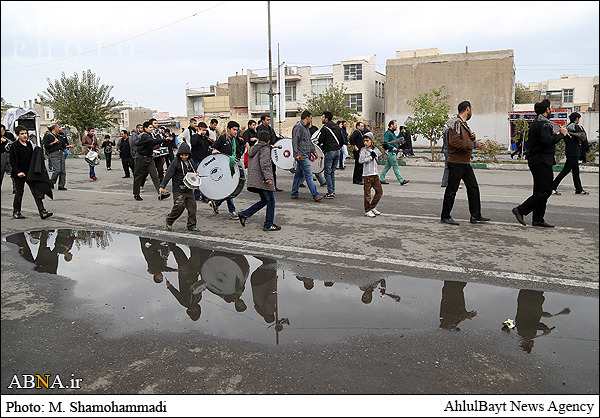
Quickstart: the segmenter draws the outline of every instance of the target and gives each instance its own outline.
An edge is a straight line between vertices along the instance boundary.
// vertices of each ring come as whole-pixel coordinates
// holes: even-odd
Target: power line
[[[89,50],[78,54],[44,62],[40,63],[10,68],[4,68],[0,71],[7,71],[20,69],[34,67],[44,65],[80,56],[116,45],[123,42],[129,41],[136,38],[152,33],[173,25],[201,14],[211,10],[224,4],[229,2],[225,1],[216,5],[190,15],[178,20],[165,25],[119,41],[100,47]]]

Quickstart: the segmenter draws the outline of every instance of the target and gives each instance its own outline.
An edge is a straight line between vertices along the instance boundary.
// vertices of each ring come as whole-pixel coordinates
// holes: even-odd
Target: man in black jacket
[[[122,178],[131,178],[130,171],[134,174],[134,160],[133,160],[131,143],[129,138],[127,130],[122,130],[120,134],[121,138],[117,145],[117,151],[119,154],[122,164],[123,169],[125,174]]]
[[[363,164],[358,162],[360,150],[364,145],[364,139],[363,141],[365,126],[363,122],[356,122],[356,128],[350,136],[349,141],[350,145],[353,146],[354,167],[353,176],[353,184],[363,184],[362,178],[363,170]]]
[[[203,159],[210,154],[210,148],[214,141],[208,134],[208,126],[203,121],[197,124],[197,132],[193,133],[190,138],[192,164],[195,171]],[[195,200],[201,200],[205,203],[208,203],[208,198],[207,200],[197,188],[194,191]]]
[[[564,127],[560,127],[560,133],[554,134],[549,120],[552,111],[551,104],[547,98],[535,104],[534,109],[537,115],[536,119],[531,123],[529,131],[529,154],[528,165],[533,177],[533,194],[520,205],[512,209],[512,213],[522,225],[526,225],[523,217],[533,212],[532,219],[532,225],[542,227],[555,227],[545,222],[544,218],[547,201],[552,192],[553,176],[552,167],[555,163],[555,145],[566,136],[568,130]]]
[[[66,190],[65,183],[66,185],[66,177],[65,158],[63,150],[63,141],[58,137],[59,125],[54,124],[49,127],[49,131],[44,135],[43,144],[54,169],[51,179],[53,186],[58,181],[58,190]]]
[[[163,140],[162,137],[152,138],[153,125],[147,120],[143,125],[143,132],[140,136],[137,147],[137,153],[135,159],[135,169],[133,187],[133,191],[134,199],[139,201],[143,200],[140,195],[140,188],[143,181],[149,174],[157,192],[159,200],[165,199],[169,197],[170,193],[166,192],[161,195],[159,192],[160,186],[160,182],[157,170],[153,156],[153,151],[154,147],[161,144]]]
[[[553,194],[560,195],[557,189],[559,184],[568,173],[572,171],[572,176],[576,194],[588,195],[589,193],[582,188],[579,172],[579,160],[585,155],[583,149],[587,141],[587,135],[579,123],[581,116],[578,112],[574,112],[569,115],[570,123],[566,128],[569,133],[564,140],[565,146],[566,161],[562,170],[554,180],[552,186]]]
[[[340,128],[336,123],[332,121],[334,115],[329,111],[324,111],[322,117],[323,126],[320,131],[318,143],[324,154],[324,174],[327,185],[327,193],[324,197],[331,199],[335,198],[335,171],[339,163],[340,153],[340,149],[344,142],[343,134]]]

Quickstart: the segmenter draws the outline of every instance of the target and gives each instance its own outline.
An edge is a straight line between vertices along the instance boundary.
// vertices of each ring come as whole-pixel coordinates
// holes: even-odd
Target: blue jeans
[[[194,189],[193,193],[194,193],[195,200],[201,200],[206,203],[209,200],[205,198],[205,197],[200,191],[199,189]],[[200,162],[198,161],[197,163],[195,160],[191,160],[194,170],[197,170],[197,168]]]
[[[444,169],[441,183],[443,187],[448,185],[449,174],[448,161],[448,153],[447,149],[444,149],[444,153],[445,161]]]
[[[267,228],[273,225],[274,220],[275,204],[275,197],[273,191],[261,190],[258,193],[261,199],[261,200],[253,205],[249,208],[239,213],[245,217],[249,217],[253,215],[262,208],[266,206],[266,215],[264,224],[262,228]]]
[[[339,162],[340,154],[339,150],[325,152],[324,157],[324,175],[326,180],[327,186],[327,190],[328,194],[335,193],[335,171]]]
[[[90,168],[89,173],[89,177],[91,178],[95,177],[95,171],[94,167],[96,166],[92,165],[89,165]]]
[[[314,173],[315,176],[319,182],[320,185],[323,186],[327,184],[326,180],[323,175],[322,173]],[[300,181],[300,184],[304,184],[304,178],[302,177]]]
[[[316,198],[319,194],[315,185],[312,179],[312,171],[309,158],[305,158],[297,161],[297,169],[293,179],[292,191],[291,192],[291,197],[297,197],[299,194],[299,187],[300,181],[303,177],[313,197]]]
[[[229,199],[226,199],[227,204],[229,213],[232,213],[236,211],[236,209],[234,205],[233,198]],[[218,207],[226,200],[220,199],[222,200],[214,200],[213,202],[216,206],[217,207]]]
[[[386,175],[390,168],[392,168],[398,181],[402,183],[403,179],[399,169],[398,164],[396,157],[397,153],[388,151],[387,160],[384,168],[380,176],[380,181],[384,181]]]

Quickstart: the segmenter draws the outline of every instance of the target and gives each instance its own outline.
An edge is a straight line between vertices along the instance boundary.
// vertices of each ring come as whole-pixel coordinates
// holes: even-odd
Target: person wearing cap
[[[187,226],[188,230],[194,232],[200,232],[196,225],[196,214],[197,208],[193,190],[186,186],[184,182],[184,178],[186,174],[195,172],[190,159],[191,150],[188,144],[184,142],[180,144],[177,153],[177,157],[169,166],[160,185],[159,194],[162,194],[169,181],[173,180],[172,188],[173,206],[169,214],[166,218],[166,230],[172,230],[173,223],[182,215],[184,210],[188,210]]]
[[[363,138],[364,147],[360,150],[358,162],[362,164],[363,170],[364,198],[364,204],[365,216],[373,218],[377,215],[381,214],[376,207],[383,194],[383,190],[381,186],[381,182],[377,172],[377,161],[382,158],[382,153],[373,143],[374,137],[371,132],[366,132]],[[375,195],[371,199],[371,189],[375,189]]]
[[[115,141],[111,141],[110,135],[106,134],[104,137],[104,140],[101,145],[102,148],[106,158],[106,164],[107,170],[112,170],[111,166],[112,156],[112,150],[114,145],[115,147]]]

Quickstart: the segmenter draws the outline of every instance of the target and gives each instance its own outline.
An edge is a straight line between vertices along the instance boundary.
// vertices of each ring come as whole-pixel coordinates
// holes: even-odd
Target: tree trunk
[[[431,161],[433,162],[435,161],[434,146],[434,141],[432,140],[430,140],[431,154]]]

